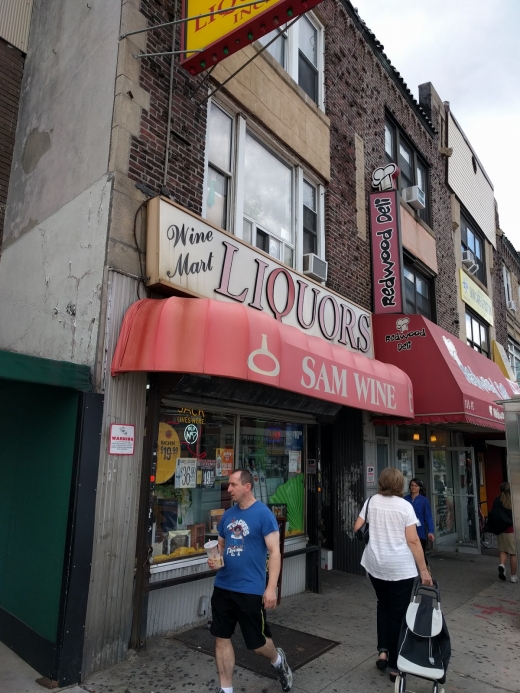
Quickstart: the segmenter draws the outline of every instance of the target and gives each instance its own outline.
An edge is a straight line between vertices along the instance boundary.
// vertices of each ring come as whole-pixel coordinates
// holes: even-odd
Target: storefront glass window
[[[304,428],[302,424],[294,424],[254,417],[243,417],[240,421],[240,456],[239,467],[249,469],[253,475],[255,497],[266,504],[286,506],[287,519],[286,536],[304,533],[304,519],[305,493],[303,467],[303,454]]]
[[[443,450],[436,450],[432,452],[433,470],[433,508],[436,527],[435,535],[440,537],[456,533],[456,518],[454,494],[453,473],[447,451]]]
[[[408,493],[409,484],[413,476],[413,463],[412,448],[397,448],[397,468],[403,473],[404,479],[404,483],[403,492]]]
[[[203,545],[208,539],[217,535],[216,527],[224,510],[230,507],[231,501],[228,491],[228,476],[234,470],[235,430],[236,417],[186,408],[166,410],[162,412],[159,426],[155,491],[153,501],[153,558],[156,563],[204,553]]]

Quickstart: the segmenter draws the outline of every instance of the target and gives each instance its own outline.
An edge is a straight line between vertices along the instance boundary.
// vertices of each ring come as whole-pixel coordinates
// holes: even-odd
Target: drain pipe
[[[166,146],[163,181],[163,190],[160,191],[164,194],[166,191],[169,197],[170,193],[168,189],[167,184],[169,161],[170,132],[171,128],[172,116],[173,81],[174,65],[175,56],[172,54],[171,58],[170,75],[169,87],[168,110],[167,127]],[[175,41],[176,25],[174,25],[172,29],[172,53],[175,51]],[[177,19],[178,0],[175,0],[174,11],[174,19]]]

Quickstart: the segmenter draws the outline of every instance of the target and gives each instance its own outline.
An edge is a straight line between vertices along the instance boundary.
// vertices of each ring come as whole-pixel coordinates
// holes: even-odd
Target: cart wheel
[[[395,681],[394,688],[394,693],[402,693],[401,688],[401,682],[402,680],[400,676],[397,676]]]
[[[433,683],[432,693],[444,693],[444,689],[441,689],[441,691],[439,691],[439,686],[437,681]]]

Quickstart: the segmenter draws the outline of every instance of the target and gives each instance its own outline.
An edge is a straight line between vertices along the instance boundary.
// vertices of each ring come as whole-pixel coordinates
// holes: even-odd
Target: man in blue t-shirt
[[[218,570],[211,602],[212,606],[212,620],[211,632],[215,639],[216,662],[221,684],[216,693],[233,693],[232,678],[235,662],[234,652],[231,639],[238,621],[247,648],[269,659],[276,672],[284,691],[291,690],[293,677],[282,648],[275,648],[266,619],[265,609],[274,609],[277,601],[276,589],[281,563],[278,524],[272,512],[262,503],[256,500],[253,494],[253,478],[249,470],[239,470],[229,476],[229,490],[231,497],[236,504],[225,512],[218,527],[220,553],[224,562],[208,560],[209,568]],[[266,588],[266,564],[267,552],[269,552],[269,581]]]

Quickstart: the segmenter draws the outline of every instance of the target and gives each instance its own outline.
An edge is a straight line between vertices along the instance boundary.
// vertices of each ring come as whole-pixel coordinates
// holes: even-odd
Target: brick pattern
[[[24,54],[18,49],[0,39],[0,249],[2,243],[6,203],[15,138],[24,61]]]
[[[432,137],[376,57],[341,3],[336,0],[325,0],[318,8],[325,24],[325,78],[326,112],[331,121],[331,182],[326,193],[326,252],[329,265],[329,287],[368,309],[372,308],[370,273],[370,239],[358,236],[356,203],[355,134],[363,138],[365,153],[365,189],[371,190],[371,171],[384,162],[384,121],[386,108],[391,113],[430,166],[431,219],[437,242],[439,274],[436,284],[438,323],[458,337],[456,270],[452,237],[450,196],[445,184],[444,162],[438,152],[438,136]],[[200,214],[202,206],[206,120],[206,109],[197,107],[189,98],[202,77],[192,78],[179,66],[176,58],[174,68],[170,162],[167,184],[175,200]],[[129,178],[145,184],[155,192],[160,192],[162,184],[166,134],[170,56],[142,59],[140,85],[151,94],[149,111],[143,110],[140,136],[133,138],[130,157]],[[152,25],[170,20],[173,15],[173,3],[168,0],[141,0],[141,11]],[[171,51],[171,33],[169,28],[148,33],[146,52]],[[177,39],[176,50],[181,49]]]
[[[326,24],[325,79],[326,111],[331,121],[331,181],[326,198],[327,255],[331,288],[343,293],[366,308],[372,309],[370,274],[370,240],[358,237],[356,217],[355,174],[355,133],[364,140],[365,156],[365,185],[367,192],[371,190],[371,172],[384,163],[384,127],[385,111],[389,111],[430,166],[431,211],[432,227],[436,235],[439,275],[436,282],[438,321],[446,330],[458,335],[456,294],[456,270],[451,231],[451,202],[445,183],[444,163],[438,152],[438,136],[431,137],[368,45],[342,4],[333,0],[326,0],[318,8]]]
[[[178,203],[200,214],[202,206],[206,125],[206,106],[199,107],[189,98],[202,78],[193,78],[179,66],[178,56],[174,56],[172,116],[167,186]],[[140,137],[132,137],[129,170],[129,177],[137,182],[143,183],[156,193],[160,193],[163,183],[166,143],[171,56],[162,56],[141,59],[140,85],[150,93],[150,109],[142,113]],[[169,0],[141,0],[141,11],[146,17],[150,26],[172,21],[174,4]],[[172,28],[147,32],[147,53],[172,51]],[[177,28],[175,50],[180,50],[180,29]],[[197,98],[203,95],[202,89]]]
[[[513,298],[518,303],[518,287],[520,283],[520,257],[506,236],[497,234],[497,245],[493,253],[493,260],[494,272],[492,276],[493,286],[493,305],[496,339],[507,351],[508,327],[508,317],[515,333],[519,330],[518,324],[514,325],[520,318],[520,305],[517,309],[516,314],[507,310],[503,274],[504,264],[511,275]],[[517,333],[512,335],[518,340]]]

